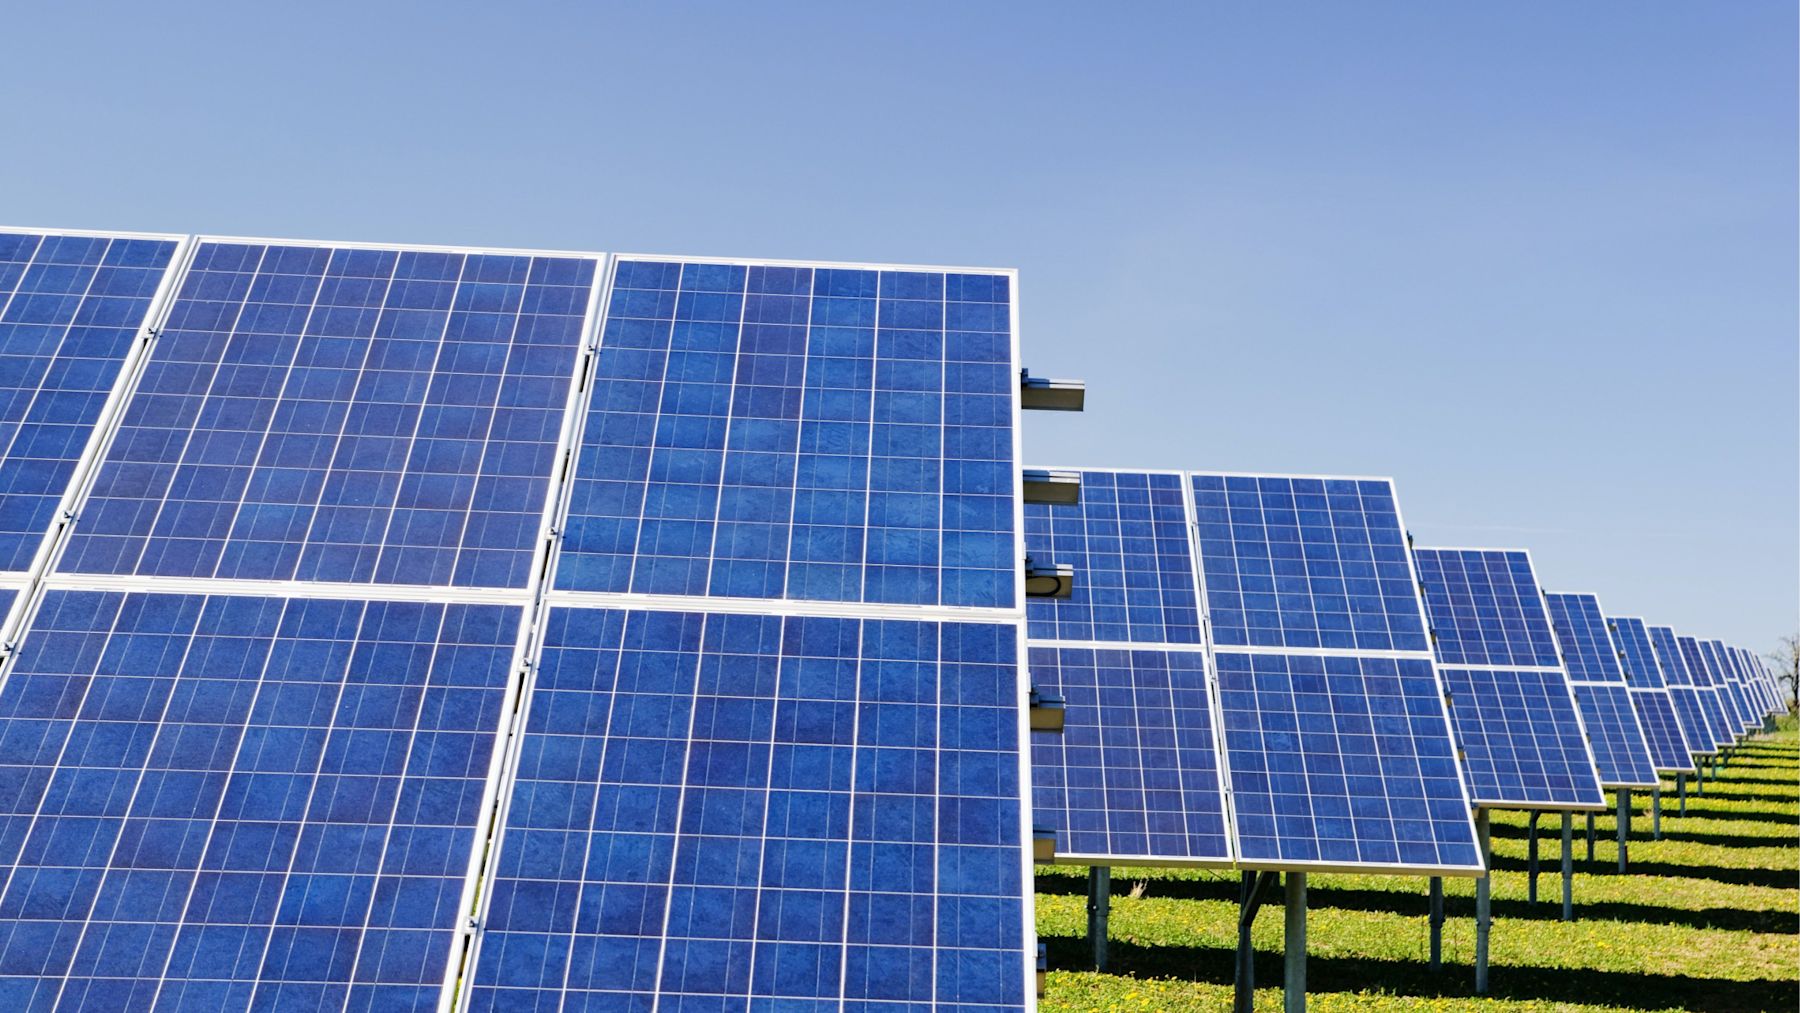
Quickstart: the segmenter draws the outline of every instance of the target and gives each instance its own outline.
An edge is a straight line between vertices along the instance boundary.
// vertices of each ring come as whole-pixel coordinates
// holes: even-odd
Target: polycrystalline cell
[[[1761,721],[1755,713],[1750,701],[1740,674],[1735,667],[1728,648],[1720,641],[1708,641],[1716,669],[1720,674],[1735,708],[1737,717],[1747,730],[1760,727]]]
[[[1021,827],[1021,692],[1017,625],[555,608],[550,611],[472,978],[470,1009],[745,1009],[750,1002],[798,1008],[869,1008],[887,1002],[1018,1011],[1026,1004],[1026,870]]]
[[[597,263],[586,258],[202,242],[60,563],[61,572],[524,588],[539,533]]]
[[[1627,683],[1634,689],[1660,689],[1667,685],[1647,626],[1641,619],[1630,617],[1611,617],[1606,620],[1618,650]]]
[[[1202,638],[1182,478],[1175,474],[1086,471],[1081,472],[1081,503],[1073,506],[1025,505],[1026,552],[1032,559],[1072,565],[1078,576],[1069,598],[1027,600],[1030,635],[1042,639],[1198,644]]]
[[[177,244],[169,239],[0,232],[0,571],[27,570],[43,541],[126,358],[145,327],[152,299],[170,264]]]
[[[1716,745],[1711,735],[1705,709],[1672,629],[1665,626],[1651,626],[1647,628],[1656,652],[1659,669],[1666,683],[1686,749],[1690,754],[1703,755],[1714,753]]]
[[[1564,807],[1606,804],[1566,678],[1559,668],[1464,668],[1444,664],[1438,670],[1451,696],[1451,721],[1464,752],[1462,765],[1471,799],[1476,805]]]
[[[1436,638],[1434,651],[1442,664],[1560,667],[1555,642],[1528,555],[1520,550],[1418,549],[1414,552],[1427,615]]]
[[[1654,767],[1659,771],[1679,771],[1692,770],[1694,766],[1676,717],[1672,698],[1667,689],[1639,689],[1634,687],[1630,691],[1630,699],[1646,740]]]
[[[1230,861],[1213,724],[1214,714],[1202,652],[1141,649],[1089,649],[1042,644],[1028,650],[1033,687],[1065,698],[1064,728],[1060,733],[1038,732],[1032,735],[1033,824],[1055,832],[1058,859],[1135,858],[1197,863]]]
[[[1192,475],[1207,605],[1215,643],[1220,646],[1320,647],[1371,650],[1429,650],[1421,608],[1391,482],[1372,480],[1204,475]]]
[[[436,1009],[476,839],[476,825],[521,614],[518,607],[51,590],[33,619],[0,696],[0,857],[8,873],[0,907],[0,1006],[9,1009]]]
[[[1576,683],[1573,687],[1590,739],[1601,784],[1607,788],[1634,787],[1653,788],[1658,782],[1643,730],[1639,724],[1626,687],[1621,684]]]
[[[1481,868],[1468,801],[1464,794],[1438,684],[1428,658],[1357,657],[1224,652],[1216,654],[1226,756],[1240,862],[1252,866],[1390,866],[1417,869],[1472,870]]]
[[[1625,684],[1624,672],[1596,597],[1590,594],[1552,594],[1546,595],[1549,613],[1571,679],[1576,682],[1601,682]]]
[[[1017,607],[1014,412],[1019,381],[1012,351],[1011,284],[1008,275],[623,260],[617,267],[556,573],[556,587],[570,590],[910,604]]]

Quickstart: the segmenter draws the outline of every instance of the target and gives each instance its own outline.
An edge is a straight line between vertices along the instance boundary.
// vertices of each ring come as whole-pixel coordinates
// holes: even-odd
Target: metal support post
[[[1687,800],[1687,794],[1686,773],[1677,773],[1677,784],[1679,803],[1678,816],[1685,816]]]
[[[1107,963],[1108,933],[1108,919],[1110,907],[1110,866],[1092,866],[1089,870],[1088,895],[1088,936],[1092,952],[1094,966],[1097,971],[1105,971]]]
[[[1539,872],[1539,856],[1537,830],[1537,813],[1528,811],[1527,816],[1528,872],[1528,903],[1536,903]]]
[[[1485,808],[1477,812],[1477,835],[1484,873],[1476,882],[1476,925],[1475,990],[1478,994],[1486,993],[1488,985],[1488,951],[1491,917],[1491,893],[1492,871],[1490,839],[1489,813]]]
[[[1254,990],[1255,986],[1254,953],[1251,936],[1251,929],[1260,906],[1278,878],[1274,872],[1243,872],[1241,881],[1239,917],[1233,1007],[1234,1013],[1254,1013]]]
[[[1285,875],[1284,950],[1284,1013],[1304,1013],[1306,1006],[1306,926],[1307,892],[1306,873],[1288,871]]]
[[[1594,838],[1595,834],[1594,823],[1594,815],[1591,811],[1586,814],[1586,841],[1587,851],[1586,860],[1591,863],[1594,857]]]
[[[1630,822],[1630,791],[1621,788],[1617,794],[1617,809],[1618,871],[1623,874],[1627,869],[1627,844]]]
[[[1661,813],[1661,785],[1659,780],[1658,785],[1653,789],[1651,810],[1653,830],[1653,840],[1662,840],[1660,825]]]
[[[1444,919],[1444,897],[1443,878],[1435,876],[1429,879],[1430,964],[1431,972],[1440,972],[1442,968],[1442,930]]]
[[[1572,832],[1573,822],[1571,813],[1564,812],[1561,819],[1562,843],[1561,865],[1562,879],[1562,921],[1573,921],[1572,896],[1572,881],[1573,863]]]

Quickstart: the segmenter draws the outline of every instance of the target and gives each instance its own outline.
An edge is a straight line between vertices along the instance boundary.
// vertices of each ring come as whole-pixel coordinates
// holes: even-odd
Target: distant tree
[[[1773,662],[1777,682],[1785,685],[1788,691],[1790,713],[1800,713],[1800,635],[1788,635],[1781,638],[1779,647],[1766,656]]]

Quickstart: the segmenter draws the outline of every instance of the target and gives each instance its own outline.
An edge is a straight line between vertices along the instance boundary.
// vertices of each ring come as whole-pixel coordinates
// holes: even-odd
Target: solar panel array
[[[1450,715],[1462,752],[1462,768],[1472,801],[1480,806],[1534,808],[1599,808],[1605,805],[1593,754],[1562,663],[1528,553],[1518,550],[1417,548],[1414,552],[1440,673],[1450,693]]]
[[[436,1008],[451,996],[476,1009],[536,1002],[742,1008],[754,1002],[1024,1009],[1031,967],[1023,761],[1024,695],[1012,277],[1002,272],[868,269],[281,242],[8,234],[0,239],[0,356],[10,357],[0,476],[1,607],[30,592],[0,694],[0,842],[0,1004],[10,1008]]]
[[[1607,623],[1616,645],[1629,688],[1630,699],[1645,735],[1653,764],[1659,772],[1680,772],[1694,770],[1694,764],[1687,749],[1647,626],[1642,619],[1631,617],[1608,617]]]
[[[1631,702],[1624,671],[1596,597],[1589,594],[1549,594],[1545,597],[1552,623],[1591,742],[1602,785],[1607,788],[1654,788],[1658,782],[1646,738]]]
[[[1699,642],[1693,637],[1679,636],[1677,640],[1682,658],[1699,691],[1699,697],[1706,719],[1708,731],[1716,748],[1721,750],[1735,743],[1737,735],[1731,724],[1715,680],[1704,658]]]
[[[1660,671],[1664,677],[1673,704],[1678,725],[1688,752],[1695,756],[1709,756],[1716,752],[1717,745],[1712,736],[1700,690],[1689,670],[1672,628],[1664,626],[1649,626],[1648,631],[1655,649]]]
[[[1027,553],[1075,566],[1078,582],[1070,597],[1029,603],[1033,679],[1038,688],[1065,697],[1064,732],[1033,737],[1034,815],[1057,832],[1059,860],[1090,863],[1237,864],[1257,868],[1471,871],[1480,867],[1467,798],[1462,789],[1392,485],[1384,480],[1130,472],[1083,471],[1080,505],[1026,507]],[[1219,791],[1221,770],[1231,806]]]

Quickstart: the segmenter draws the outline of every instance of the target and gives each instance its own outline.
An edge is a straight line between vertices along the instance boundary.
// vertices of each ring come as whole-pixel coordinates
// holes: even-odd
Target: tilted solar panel
[[[0,571],[27,571],[42,546],[127,359],[150,324],[153,301],[174,260],[179,242],[170,237],[0,231]]]
[[[1414,553],[1439,664],[1457,664],[1561,668],[1554,639],[1528,554],[1518,550],[1446,549],[1417,549]]]
[[[1189,523],[1182,477],[1177,473],[1114,472],[1091,470],[1081,471],[1081,500],[1077,506],[1026,505],[1024,517],[1028,556],[1073,566],[1078,576],[1069,598],[1030,600],[1027,605],[1030,634],[1033,638],[1078,641],[1128,641],[1136,643],[1198,644],[1202,640],[1197,588],[1189,540]]]
[[[1212,635],[1219,648],[1243,646],[1429,651],[1417,589],[1390,481],[1381,480],[1197,474],[1191,477]]]
[[[1622,665],[1596,597],[1590,594],[1548,594],[1545,598],[1554,629],[1590,739],[1602,785],[1607,788],[1652,788],[1658,783],[1646,736],[1632,705]]]
[[[207,240],[200,243],[59,564],[58,572],[507,588],[524,588],[536,548],[598,260],[584,258]]]
[[[1450,716],[1463,753],[1461,765],[1471,799],[1478,805],[1541,808],[1604,807],[1605,800],[1577,706],[1560,659],[1529,556],[1518,550],[1414,549],[1441,675],[1450,694]]]
[[[1115,864],[1136,860],[1159,864],[1228,864],[1231,860],[1214,727],[1214,708],[1203,652],[1101,646],[1084,648],[1037,642],[1029,650],[1032,684],[1041,692],[1062,695],[1066,705],[1062,732],[1032,734],[1033,823],[1056,833],[1057,860],[1082,864]]]
[[[486,907],[469,1009],[541,1008],[872,1008],[889,1002],[1002,1010],[1023,1008],[1029,909],[1022,895],[1029,872],[1022,846],[1020,673],[1015,624],[552,608]]]
[[[0,692],[0,861],[8,872],[0,903],[0,1004],[10,1009],[436,1009],[475,848],[477,820],[522,613],[511,606],[52,590],[45,595]]]
[[[1441,689],[1428,658],[1220,652],[1216,655],[1226,750],[1239,851],[1244,864],[1467,869],[1482,865],[1443,712]]]
[[[1716,683],[1721,689],[1721,696],[1738,728],[1748,731],[1760,726],[1760,720],[1755,720],[1748,703],[1743,694],[1741,686],[1725,654],[1725,648],[1721,641],[1714,640],[1701,643],[1703,655],[1711,666]]]
[[[1694,766],[1676,717],[1673,700],[1665,684],[1647,626],[1641,619],[1630,617],[1608,617],[1607,622],[1619,655],[1629,688],[1631,702],[1644,732],[1653,763],[1659,772],[1678,772],[1692,770]]]
[[[1665,626],[1649,626],[1648,631],[1655,649],[1659,670],[1665,679],[1686,748],[1690,755],[1710,755],[1716,751],[1716,746],[1699,692],[1687,667],[1672,628]]]
[[[1013,347],[1011,276],[1005,274],[762,266],[625,259],[617,264],[588,419],[583,432],[554,586],[561,589],[673,595],[1018,608],[1014,420],[1019,379]]]

